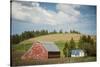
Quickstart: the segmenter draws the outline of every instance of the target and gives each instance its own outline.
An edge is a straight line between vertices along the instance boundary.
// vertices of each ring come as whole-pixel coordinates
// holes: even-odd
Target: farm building
[[[84,57],[85,56],[85,52],[83,50],[79,49],[73,49],[75,50],[71,50],[71,57]]]
[[[56,45],[52,42],[36,42],[38,43],[34,43],[30,49],[22,56],[22,59],[30,59],[43,60],[47,60],[49,58],[59,58],[60,56],[60,51]]]

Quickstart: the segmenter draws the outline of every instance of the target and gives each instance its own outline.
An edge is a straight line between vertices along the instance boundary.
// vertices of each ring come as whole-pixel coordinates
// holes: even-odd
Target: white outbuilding
[[[84,57],[85,55],[85,54],[84,50],[78,49],[73,49],[75,50],[71,50],[71,57]]]

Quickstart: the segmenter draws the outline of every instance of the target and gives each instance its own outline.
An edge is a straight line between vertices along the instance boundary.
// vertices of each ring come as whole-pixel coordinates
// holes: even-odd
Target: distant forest
[[[70,30],[70,32],[64,32],[61,30],[58,32],[55,30],[51,32],[48,32],[48,30],[42,30],[38,31],[40,30],[34,31],[35,30],[31,31],[25,31],[20,34],[18,34],[10,35],[10,43],[13,44],[18,44],[18,43],[27,39],[39,36],[44,35],[52,34],[63,33],[73,33],[80,34],[80,32],[74,30]]]

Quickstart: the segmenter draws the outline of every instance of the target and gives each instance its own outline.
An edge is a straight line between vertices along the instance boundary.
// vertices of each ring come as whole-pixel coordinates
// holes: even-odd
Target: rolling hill
[[[72,37],[74,40],[75,41],[77,42],[80,38],[82,35],[83,34],[76,34],[72,33],[68,33],[66,34],[54,34],[44,35],[33,38],[27,39],[29,40],[25,40],[21,42],[20,43],[20,44],[27,43],[29,43],[37,41],[54,41],[52,42],[60,41],[67,42],[65,41],[70,41]],[[95,36],[90,36],[95,39],[96,39]]]
[[[52,34],[40,36],[33,38],[27,39],[29,40],[25,40],[21,42],[20,43],[20,44],[24,43],[28,43],[36,41],[51,41],[56,42],[57,41],[61,41],[65,42],[66,41],[70,41],[72,37],[75,41],[77,41],[81,38],[79,37],[83,35],[79,34],[74,34],[68,33],[66,34]]]

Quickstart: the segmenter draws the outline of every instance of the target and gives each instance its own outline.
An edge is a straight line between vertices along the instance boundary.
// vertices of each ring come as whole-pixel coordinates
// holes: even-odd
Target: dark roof
[[[77,50],[72,50],[71,53],[73,55],[79,55],[81,53],[79,52],[84,52],[84,51],[80,49],[75,49]]]
[[[57,47],[55,43],[51,42],[42,42],[43,46],[45,47],[47,51],[56,52],[60,51],[58,47]]]

